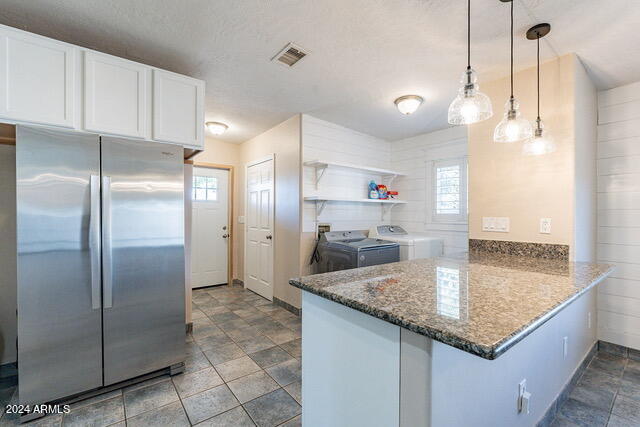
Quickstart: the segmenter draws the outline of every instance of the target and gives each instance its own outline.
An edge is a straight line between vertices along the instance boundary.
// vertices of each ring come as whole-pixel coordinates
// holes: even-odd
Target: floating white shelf
[[[388,178],[386,185],[390,185],[397,176],[406,176],[406,174],[396,171],[379,168],[358,165],[349,163],[339,162],[331,162],[319,160],[304,161],[304,166],[314,167],[316,170],[316,189],[327,168],[343,168],[368,172],[378,175],[381,175]]]
[[[320,215],[324,209],[327,202],[340,202],[363,203],[375,203],[385,205],[391,205],[390,208],[398,204],[404,204],[408,203],[405,201],[394,199],[354,199],[334,197],[314,196],[303,197],[305,201],[311,201],[320,202],[316,204],[316,215]]]

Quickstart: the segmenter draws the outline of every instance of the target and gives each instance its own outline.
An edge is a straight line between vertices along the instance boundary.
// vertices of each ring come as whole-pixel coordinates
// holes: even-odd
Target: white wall
[[[391,156],[391,168],[409,174],[405,177],[397,178],[393,186],[400,194],[400,199],[407,200],[409,204],[396,206],[391,213],[391,222],[414,232],[428,232],[436,237],[443,237],[445,254],[468,250],[468,226],[466,222],[453,224],[445,223],[439,223],[432,221],[433,199],[432,167],[433,161],[466,156],[468,151],[466,127],[459,126],[420,135],[392,143]]]
[[[0,144],[0,273],[0,364],[15,362],[17,356],[16,349],[17,321],[16,317],[17,301],[16,214],[15,146]]]
[[[236,187],[237,205],[236,215],[245,215],[245,195],[246,191],[245,168],[246,163],[265,157],[270,154],[275,154],[275,186],[274,251],[274,297],[299,308],[301,304],[300,290],[289,285],[289,278],[300,276],[300,266],[297,261],[301,255],[300,245],[301,215],[300,210],[301,176],[301,115],[295,115],[284,122],[240,145],[240,157],[242,166],[238,168]],[[244,253],[245,225],[236,228],[236,233],[239,253]],[[237,260],[237,268],[244,278],[244,261],[240,256]]]
[[[597,175],[596,171],[597,159],[597,122],[598,118],[597,103],[597,90],[580,61],[576,56],[574,100],[575,163],[574,192],[574,260],[579,261],[592,262],[596,261],[597,209]]]
[[[599,339],[634,348],[640,350],[640,82],[598,93],[598,140],[597,149],[598,195],[598,216],[597,251],[598,261],[615,264],[618,268],[605,283],[599,287],[598,310]]]

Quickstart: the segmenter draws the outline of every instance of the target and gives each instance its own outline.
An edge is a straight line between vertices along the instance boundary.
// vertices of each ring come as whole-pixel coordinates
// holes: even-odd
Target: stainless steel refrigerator
[[[179,370],[184,360],[185,327],[183,149],[177,146],[17,125],[16,135],[17,237],[18,259],[18,340],[19,396],[21,405],[44,403],[113,384],[168,367]]]

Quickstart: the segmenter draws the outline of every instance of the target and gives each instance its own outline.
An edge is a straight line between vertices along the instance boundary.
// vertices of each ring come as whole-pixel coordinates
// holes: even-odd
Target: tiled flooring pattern
[[[51,415],[30,424],[41,426],[115,426],[173,426],[301,426],[301,318],[238,286],[225,286],[198,290],[193,292],[193,334],[187,337],[187,355],[185,373],[172,377],[165,376],[76,403],[67,415]],[[17,398],[13,388],[0,389],[0,403]],[[17,425],[17,420],[7,414],[0,419],[0,426]]]
[[[559,409],[555,420],[551,425],[555,427],[571,427],[580,426],[599,427],[603,426],[614,427],[640,427],[640,352],[600,342],[600,349],[578,381],[576,386]]]

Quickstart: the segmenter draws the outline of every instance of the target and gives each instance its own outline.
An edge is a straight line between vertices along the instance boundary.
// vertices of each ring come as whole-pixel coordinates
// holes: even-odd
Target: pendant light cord
[[[510,69],[511,73],[510,82],[510,89],[511,91],[510,98],[513,99],[513,65],[514,61],[513,58],[513,54],[514,46],[513,48],[514,38],[514,4],[515,0],[511,0],[511,7],[510,11],[511,17],[511,31],[510,50]]]
[[[471,69],[470,60],[470,30],[471,20],[470,16],[471,12],[471,0],[468,0],[468,4],[467,29],[467,36],[468,56],[467,54],[468,64],[467,69]]]
[[[540,37],[538,37],[537,40],[537,117],[538,123],[540,120]]]

